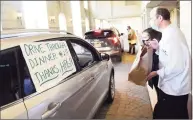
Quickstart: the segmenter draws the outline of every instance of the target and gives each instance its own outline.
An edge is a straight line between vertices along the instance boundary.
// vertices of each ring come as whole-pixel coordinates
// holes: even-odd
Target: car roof
[[[32,32],[34,31],[29,32],[15,31],[17,32],[13,31],[5,31],[1,32],[1,47],[0,49],[2,50],[18,46],[19,45],[22,43],[26,43],[31,42],[39,41],[47,39],[57,38],[64,37],[75,37],[80,38],[74,35],[63,32],[57,31],[59,32],[54,31],[56,32],[51,31],[41,32]]]

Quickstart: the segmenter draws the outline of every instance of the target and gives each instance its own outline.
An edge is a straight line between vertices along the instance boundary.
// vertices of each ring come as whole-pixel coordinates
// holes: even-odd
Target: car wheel
[[[112,103],[114,99],[115,95],[115,84],[114,75],[115,74],[111,73],[109,85],[108,96],[107,101],[108,103]]]

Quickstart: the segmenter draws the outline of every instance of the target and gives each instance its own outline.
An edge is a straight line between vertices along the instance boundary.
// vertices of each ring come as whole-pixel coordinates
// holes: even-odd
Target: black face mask
[[[145,40],[142,40],[142,41],[145,46]]]
[[[150,41],[150,37],[148,40],[142,40],[143,44],[147,46],[149,45],[144,42],[146,41]]]

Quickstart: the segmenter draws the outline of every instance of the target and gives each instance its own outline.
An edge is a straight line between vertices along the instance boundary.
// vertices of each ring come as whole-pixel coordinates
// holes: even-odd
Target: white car
[[[50,118],[57,119],[89,119],[93,118],[98,109],[106,99],[109,103],[113,101],[115,94],[114,68],[108,54],[101,54],[91,45],[82,39],[69,33],[60,32],[46,31],[28,32],[20,30],[20,32],[11,33],[9,32],[1,33],[0,68],[0,108],[1,119],[46,119]]]

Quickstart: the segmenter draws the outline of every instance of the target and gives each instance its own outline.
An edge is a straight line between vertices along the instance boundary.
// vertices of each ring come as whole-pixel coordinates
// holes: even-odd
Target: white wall
[[[23,11],[23,16],[25,20],[25,28],[28,29],[46,29],[50,28],[48,26],[48,20],[47,9],[47,5],[46,1],[22,1]],[[36,6],[36,9],[34,9],[34,6]]]
[[[124,33],[127,32],[127,26],[131,26],[134,30],[138,30],[139,32],[142,31],[142,22],[141,17],[134,17],[132,18],[128,18],[113,20],[109,21],[112,25],[116,27],[119,31]]]
[[[49,28],[50,29],[60,29],[59,26],[59,14],[61,13],[65,15],[66,21],[66,27],[68,32],[72,32],[73,34],[72,16],[72,12],[71,8],[70,1],[46,1],[47,3],[46,8],[47,6],[47,20]],[[16,29],[25,28],[25,23],[24,16],[22,16],[22,17],[21,21],[17,19],[17,13],[19,12],[24,13],[22,8],[23,6],[22,2],[20,1],[1,1],[1,21],[3,30],[8,29]],[[89,26],[92,30],[95,27],[93,15],[92,14],[91,15],[89,10],[84,9],[83,1],[81,1],[80,9],[81,13],[81,19],[82,33],[86,32],[86,21],[85,23],[86,16],[89,20]],[[54,22],[49,19],[54,18],[55,18],[55,20]],[[34,8],[35,10],[35,7]]]
[[[189,46],[190,51],[191,49],[191,1],[180,1],[180,27],[183,32],[185,35],[187,42]]]
[[[20,1],[1,1],[1,16],[2,28],[5,29],[16,29],[16,28],[18,29],[23,28],[25,27],[24,22],[23,16],[21,20],[18,20],[17,17],[17,13],[20,12],[22,13],[22,2]]]
[[[113,6],[112,17],[114,18],[129,17],[135,17],[140,15],[141,11],[141,7],[138,5],[131,5],[127,6]]]
[[[92,1],[90,2],[91,4],[91,9],[92,7],[91,11],[94,17],[100,19],[118,18],[122,18],[125,17],[123,18],[129,17],[140,16],[141,11],[141,7],[140,4],[136,5],[125,5],[125,1]]]
[[[192,43],[191,36],[191,32],[192,34],[191,27],[191,15],[192,17],[191,10],[191,1],[180,1],[180,27],[183,32],[185,35],[189,48],[190,52],[192,52],[193,52],[193,51],[191,51],[191,41]],[[189,116],[191,117],[192,108],[191,107],[191,100],[189,96],[188,106],[189,112]],[[193,83],[192,81],[192,85],[193,87]],[[192,62],[193,64],[193,61]],[[193,74],[192,75],[193,77]]]
[[[170,11],[171,18],[171,22],[176,25],[180,27],[179,18],[179,13],[178,15],[179,11],[176,9],[178,8],[175,8]]]
[[[59,2],[57,1],[47,1],[47,9],[49,26],[50,29],[59,29],[59,13],[60,15]],[[52,17],[55,17],[55,21],[53,22],[50,21],[51,16]]]

